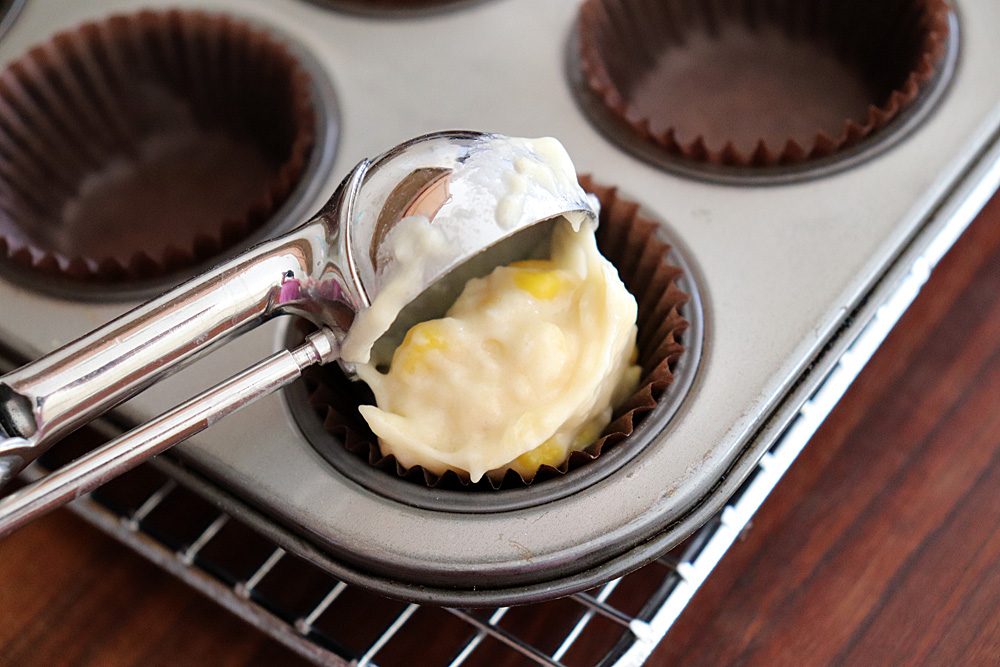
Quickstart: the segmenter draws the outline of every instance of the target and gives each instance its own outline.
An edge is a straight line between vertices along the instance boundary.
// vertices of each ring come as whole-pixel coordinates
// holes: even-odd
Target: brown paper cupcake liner
[[[828,156],[854,145],[883,127],[913,101],[932,78],[944,52],[949,31],[949,9],[944,0],[901,0],[896,2],[803,0],[776,2],[762,0],[588,0],[581,6],[577,25],[581,65],[587,85],[609,111],[632,130],[639,140],[658,146],[669,154],[700,162],[745,167],[788,165]]]
[[[157,277],[202,261],[237,243],[266,220],[287,198],[303,173],[313,142],[315,127],[310,78],[287,48],[264,31],[226,16],[192,11],[145,11],[81,25],[32,49],[0,73],[0,255],[18,265],[79,280],[104,283]]]
[[[365,384],[349,381],[336,364],[310,369],[303,375],[310,393],[309,403],[323,422],[324,428],[340,441],[345,449],[382,471],[432,488],[482,490],[520,487],[561,476],[588,463],[627,438],[645,415],[655,408],[664,391],[673,380],[673,366],[684,350],[679,337],[689,325],[679,311],[689,298],[674,282],[684,273],[665,259],[671,247],[656,237],[658,225],[640,215],[638,204],[619,197],[615,188],[599,186],[587,175],[579,179],[585,190],[596,195],[601,203],[600,223],[596,235],[599,249],[617,268],[626,288],[637,298],[639,363],[642,368],[642,378],[636,391],[614,410],[612,420],[598,440],[583,450],[572,453],[561,467],[541,466],[532,481],[509,469],[501,480],[485,477],[475,485],[452,471],[436,475],[419,466],[405,468],[391,455],[383,457],[374,435],[358,410],[360,404],[374,404],[374,397]]]

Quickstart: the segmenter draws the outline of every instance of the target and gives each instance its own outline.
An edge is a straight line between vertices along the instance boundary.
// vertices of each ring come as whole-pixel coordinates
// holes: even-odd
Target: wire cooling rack
[[[910,265],[909,270],[723,509],[690,538],[651,565],[594,589],[549,602],[510,608],[466,609],[423,606],[385,599],[337,580],[317,565],[322,557],[301,558],[251,527],[236,512],[219,509],[227,506],[219,490],[166,456],[158,457],[70,504],[73,511],[316,664],[341,666],[458,665],[634,666],[643,664],[766,498],[920,290],[933,268],[969,223],[1000,180],[999,159],[957,205],[924,251]],[[80,431],[55,447],[24,475],[35,478],[103,442],[111,433],[106,425]],[[308,547],[298,544],[296,553],[310,555]]]

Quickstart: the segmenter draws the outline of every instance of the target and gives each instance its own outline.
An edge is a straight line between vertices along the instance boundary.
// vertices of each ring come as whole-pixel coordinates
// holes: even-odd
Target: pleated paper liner
[[[577,26],[581,65],[585,81],[598,100],[640,140],[656,146],[669,154],[698,162],[743,167],[791,165],[834,155],[879,131],[911,103],[934,76],[947,44],[950,11],[944,0],[894,0],[890,3],[867,0],[804,0],[776,2],[765,0],[587,0],[580,8]]]
[[[638,303],[638,345],[642,377],[636,391],[614,410],[612,420],[599,439],[581,451],[573,453],[561,467],[542,466],[532,480],[526,480],[510,469],[500,480],[487,477],[474,485],[451,470],[439,476],[419,467],[404,468],[393,456],[383,456],[374,435],[357,409],[360,404],[374,404],[373,395],[363,383],[349,381],[336,364],[310,369],[304,376],[310,394],[309,403],[323,421],[324,427],[350,452],[386,473],[432,488],[478,490],[516,488],[558,477],[587,464],[628,438],[643,417],[656,407],[665,390],[673,380],[673,366],[684,351],[680,338],[688,323],[680,312],[688,297],[675,283],[683,271],[665,260],[671,247],[656,237],[658,225],[640,215],[638,204],[619,197],[615,188],[599,186],[586,176],[581,178],[582,186],[601,200],[601,213],[597,236],[598,248],[617,268],[621,278]]]
[[[57,35],[13,62],[0,75],[0,256],[19,266],[80,281],[109,283],[158,277],[205,260],[236,243],[261,224],[286,200],[306,166],[315,131],[310,78],[286,46],[262,30],[228,16],[192,11],[145,11],[85,24]]]

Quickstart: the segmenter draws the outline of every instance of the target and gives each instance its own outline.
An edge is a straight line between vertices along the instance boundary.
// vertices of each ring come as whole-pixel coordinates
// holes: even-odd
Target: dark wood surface
[[[934,273],[923,292],[759,512],[745,538],[733,547],[650,660],[650,665],[1000,665],[1000,197],[995,197]],[[0,542],[0,665],[300,665],[302,660],[63,510]]]

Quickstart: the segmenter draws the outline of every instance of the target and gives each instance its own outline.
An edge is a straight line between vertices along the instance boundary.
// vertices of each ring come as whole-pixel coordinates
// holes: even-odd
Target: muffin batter
[[[593,227],[585,224],[577,231],[567,221],[559,221],[553,234],[551,258],[517,263],[498,268],[485,278],[471,280],[444,317],[415,325],[395,353],[389,371],[383,375],[371,365],[358,364],[358,373],[373,389],[378,406],[361,406],[361,412],[379,439],[382,450],[407,467],[419,465],[438,475],[451,469],[476,483],[485,473],[501,474],[509,467],[530,481],[541,464],[559,466],[571,452],[590,445],[610,421],[612,406],[631,393],[638,381],[640,369],[634,365],[637,307],[612,266],[597,250]]]

